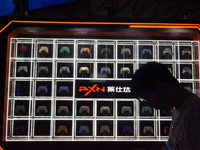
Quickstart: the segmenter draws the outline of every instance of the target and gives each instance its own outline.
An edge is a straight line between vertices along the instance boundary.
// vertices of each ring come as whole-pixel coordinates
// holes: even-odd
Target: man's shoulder
[[[200,97],[194,94],[189,96],[186,98],[186,103],[190,103],[188,104],[193,105],[196,107],[200,105]]]
[[[191,116],[194,116],[192,118],[196,116],[200,117],[199,109],[200,107],[200,97],[199,97],[196,95],[192,95],[190,96],[185,100],[185,104],[183,110],[184,111],[188,113],[186,114],[191,114]]]

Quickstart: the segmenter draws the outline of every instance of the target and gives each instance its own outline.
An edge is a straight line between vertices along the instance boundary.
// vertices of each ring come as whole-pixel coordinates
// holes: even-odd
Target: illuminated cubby
[[[165,141],[168,137],[168,132],[171,119],[171,111],[166,111],[156,110],[132,98],[130,85],[131,77],[139,67],[150,61],[155,61],[164,64],[178,80],[182,86],[194,93],[199,94],[199,41],[167,40],[136,40],[98,39],[71,39],[29,38],[12,38],[10,41],[9,70],[7,92],[6,137],[6,141],[38,141],[109,141]]]

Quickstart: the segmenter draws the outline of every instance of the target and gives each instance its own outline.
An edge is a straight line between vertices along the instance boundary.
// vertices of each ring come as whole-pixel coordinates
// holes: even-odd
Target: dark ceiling
[[[101,21],[118,21],[141,22],[178,22],[185,21],[198,23],[200,19],[200,5],[199,0],[78,0],[66,3],[49,7],[31,11],[29,13],[29,19],[33,19],[58,20],[68,20]],[[13,17],[23,17],[21,16],[10,16]]]
[[[104,0],[100,1],[96,0],[92,0],[91,3],[91,16],[109,16],[110,18],[119,17],[129,18],[130,20],[134,21],[134,19],[139,20],[181,20],[185,19],[192,20],[199,20],[200,18],[200,5],[199,1],[192,0],[188,1],[184,0]]]
[[[98,20],[123,21],[151,21],[155,22],[156,21],[165,21],[174,20],[172,21],[189,20],[198,22],[200,18],[200,4],[198,0],[140,0],[76,0],[75,2],[71,2],[52,7],[35,11],[34,10],[32,14],[30,11],[30,16],[32,15],[33,18],[38,18],[45,17],[43,18],[75,19]],[[41,13],[37,15],[37,11]]]

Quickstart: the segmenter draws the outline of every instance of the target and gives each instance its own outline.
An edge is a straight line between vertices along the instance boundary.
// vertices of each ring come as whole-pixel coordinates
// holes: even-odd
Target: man
[[[29,1],[27,0],[12,0],[12,2],[15,6],[14,11],[14,13],[20,13],[18,12],[23,11],[23,14],[24,12],[27,17],[28,15]]]
[[[170,129],[169,140],[164,146],[168,147],[172,146],[174,149],[185,150],[200,150],[200,98],[196,95],[190,92],[181,86],[177,80],[173,76],[169,70],[163,65],[155,62],[151,62],[146,64],[140,68],[136,71],[132,78],[132,88],[131,90],[134,98],[140,99],[144,99],[147,104],[151,107],[158,109],[165,110],[171,110],[171,108],[174,108],[172,115],[172,121]]]

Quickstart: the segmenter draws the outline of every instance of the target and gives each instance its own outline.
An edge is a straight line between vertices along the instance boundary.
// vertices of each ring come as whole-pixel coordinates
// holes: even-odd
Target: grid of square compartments
[[[174,75],[185,88],[199,95],[199,41],[163,41],[129,40],[75,39],[58,39],[12,38],[10,44],[9,71],[7,91],[7,95],[6,140],[20,140],[24,141],[43,140],[51,141],[58,140],[89,140],[93,141],[114,140],[124,141],[129,140],[143,141],[147,140],[158,141],[168,139],[169,128],[171,120],[171,111],[162,111],[151,108],[148,105],[141,103],[134,99],[120,97],[116,99],[112,98],[76,98],[75,88],[75,81],[81,80],[104,81],[102,80],[118,81],[125,80],[130,81],[133,73],[141,66],[149,61],[156,61],[166,65],[171,73]]]

